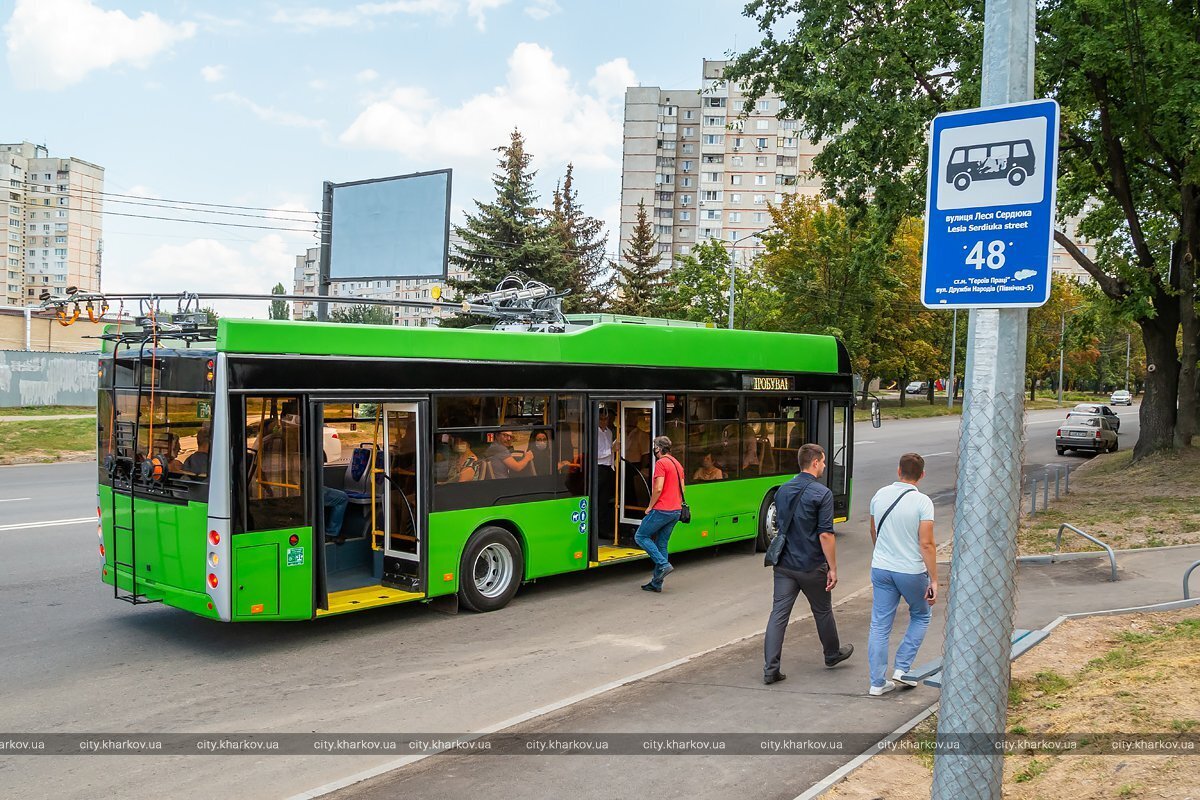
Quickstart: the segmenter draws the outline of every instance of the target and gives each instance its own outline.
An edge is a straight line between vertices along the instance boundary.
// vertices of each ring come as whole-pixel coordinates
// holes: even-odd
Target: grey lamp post
[[[776,227],[773,225],[765,228],[747,233],[733,239],[730,256],[730,276],[728,324],[728,329],[734,329],[735,284],[736,258],[736,250],[738,243],[762,233],[772,230]]]

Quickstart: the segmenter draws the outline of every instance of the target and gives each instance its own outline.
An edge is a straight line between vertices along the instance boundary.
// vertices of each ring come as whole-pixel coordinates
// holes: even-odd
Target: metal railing
[[[1061,552],[1061,546],[1064,529],[1068,529],[1099,546],[1107,552],[1111,566],[1111,581],[1118,581],[1117,566],[1115,552],[1110,546],[1093,536],[1070,524],[1064,523],[1059,526],[1056,541],[1056,553]]]
[[[1031,515],[1038,513],[1038,499],[1039,485],[1043,496],[1042,503],[1042,511],[1047,508],[1050,500],[1049,491],[1051,480],[1051,475],[1053,471],[1054,499],[1058,499],[1064,494],[1070,494],[1070,467],[1066,465],[1048,465],[1042,478],[1032,474],[1027,478],[1026,482],[1030,490],[1030,506],[1029,511]]]
[[[1189,580],[1192,573],[1194,571],[1200,566],[1200,559],[1190,565],[1184,574],[1183,581],[1183,598],[1186,600],[1191,599],[1189,588]]]

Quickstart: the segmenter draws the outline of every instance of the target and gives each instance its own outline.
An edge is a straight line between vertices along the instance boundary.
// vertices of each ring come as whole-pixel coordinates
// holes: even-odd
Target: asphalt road
[[[421,606],[398,606],[306,623],[222,625],[156,605],[135,608],[115,601],[98,579],[94,513],[94,464],[0,468],[0,668],[6,678],[0,693],[0,732],[329,732],[467,732],[490,726],[665,663],[761,631],[770,605],[770,577],[759,558],[723,551],[681,555],[667,593],[650,596],[636,588],[647,572],[643,564],[619,564],[590,574],[545,579],[524,588],[508,608],[495,614],[446,616]],[[0,758],[0,782],[6,796],[27,798],[160,796],[287,797],[387,761],[375,756],[81,756]],[[897,455],[911,449],[926,455],[928,476],[922,487],[939,506],[938,538],[949,536],[959,419],[952,417],[858,425],[852,516],[839,533],[840,594],[867,584],[870,551],[864,514],[873,489],[894,479]],[[1043,411],[1027,415],[1026,469],[1035,471],[1050,463],[1082,463],[1083,457],[1054,455],[1053,428],[1065,412]],[[1124,448],[1137,440],[1137,408],[1122,409]]]

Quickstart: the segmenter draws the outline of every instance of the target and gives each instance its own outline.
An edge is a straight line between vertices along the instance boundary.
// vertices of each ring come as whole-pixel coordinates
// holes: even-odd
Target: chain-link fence
[[[1015,558],[1021,499],[1021,472],[1024,454],[1024,312],[993,312],[972,320],[972,332],[980,348],[971,359],[960,434],[954,536],[943,665],[943,686],[939,709],[938,742],[932,798],[936,800],[998,800],[1003,770],[1003,749],[993,749],[992,743],[1004,740],[1010,671],[1010,652],[1015,606]],[[1019,352],[1000,356],[996,345],[1016,340]]]

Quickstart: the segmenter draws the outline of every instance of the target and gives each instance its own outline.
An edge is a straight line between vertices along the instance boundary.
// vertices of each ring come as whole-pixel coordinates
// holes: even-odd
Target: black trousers
[[[832,610],[831,593],[826,590],[828,571],[827,565],[812,571],[797,571],[777,566],[774,569],[774,591],[773,604],[766,631],[764,646],[764,675],[773,675],[779,671],[782,649],[787,626],[795,601],[802,591],[809,602],[826,660],[837,657],[840,649],[840,642]]]
[[[601,545],[609,543],[613,540],[615,520],[616,486],[615,471],[612,467],[605,465],[597,465],[597,500],[598,506],[595,510],[594,515],[597,522],[599,534],[598,538]]]

